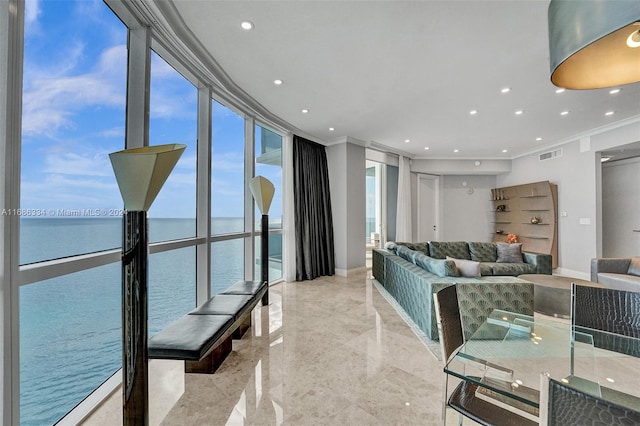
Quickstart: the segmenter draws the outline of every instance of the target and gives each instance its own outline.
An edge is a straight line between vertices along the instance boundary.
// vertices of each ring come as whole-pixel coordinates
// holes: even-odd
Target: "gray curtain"
[[[333,226],[326,152],[325,147],[295,135],[293,139],[293,181],[296,243],[296,281],[311,280],[321,276],[334,275],[335,269]]]

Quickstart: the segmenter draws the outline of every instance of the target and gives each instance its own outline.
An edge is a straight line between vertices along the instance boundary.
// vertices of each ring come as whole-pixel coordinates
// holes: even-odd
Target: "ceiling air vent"
[[[562,157],[562,148],[555,150],[546,152],[539,154],[539,159],[540,161],[547,160],[555,158]]]

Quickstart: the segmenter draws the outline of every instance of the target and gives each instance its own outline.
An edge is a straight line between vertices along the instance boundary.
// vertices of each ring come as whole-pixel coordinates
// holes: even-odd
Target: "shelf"
[[[489,226],[495,231],[504,231],[500,234],[494,234],[493,242],[503,241],[508,233],[517,235],[523,243],[523,250],[552,255],[552,268],[557,268],[557,259],[558,255],[557,240],[558,218],[557,186],[548,181],[541,181],[499,188],[492,188],[489,196],[492,202],[489,206],[489,210],[494,209],[499,206],[501,210],[497,210],[489,216],[493,223]],[[534,217],[539,223],[530,222]],[[501,229],[504,225],[510,229]],[[503,196],[505,199],[496,199]]]

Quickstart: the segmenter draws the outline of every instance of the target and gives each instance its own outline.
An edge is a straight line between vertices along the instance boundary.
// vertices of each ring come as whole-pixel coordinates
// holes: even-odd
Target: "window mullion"
[[[198,306],[210,298],[211,264],[210,248],[211,224],[211,148],[212,114],[211,93],[208,88],[202,87],[198,91],[198,126],[197,159],[196,214],[196,236],[206,238],[206,244],[199,244],[196,248],[196,300]]]
[[[20,148],[21,136],[23,55],[24,35],[24,2],[15,0],[0,1],[0,130],[0,159],[4,172],[0,179],[0,196],[4,207],[16,209],[20,207]],[[3,214],[0,218],[0,240],[3,244],[0,250],[0,273],[2,277],[2,291],[0,295],[0,306],[2,329],[2,365],[0,369],[2,380],[2,400],[0,407],[3,424],[19,424],[20,373],[19,342],[19,287],[18,283],[19,245],[19,216]]]
[[[250,181],[253,177],[255,172],[255,163],[254,152],[255,140],[254,121],[253,117],[245,117],[245,186],[245,206],[244,211],[245,231],[250,232],[250,237],[245,240],[245,279],[253,280],[255,275],[255,219],[253,198],[249,186]]]
[[[126,148],[136,148],[149,145],[149,127],[151,64],[151,30],[147,27],[129,28],[128,47],[128,60],[126,130],[125,144]]]

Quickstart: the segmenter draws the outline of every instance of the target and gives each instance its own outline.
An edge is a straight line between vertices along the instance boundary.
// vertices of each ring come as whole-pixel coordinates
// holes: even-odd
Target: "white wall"
[[[491,202],[491,188],[496,187],[496,176],[475,176],[471,175],[463,176],[449,175],[441,177],[441,197],[443,207],[441,229],[444,241],[478,241],[483,242],[492,240],[492,221],[494,220]],[[465,181],[467,186],[462,186]]]
[[[513,160],[511,172],[497,176],[497,186],[507,186],[547,180],[558,185],[558,209],[559,213],[558,224],[558,268],[554,273],[589,279],[590,259],[598,256],[601,251],[600,232],[601,234],[600,173],[599,151],[634,142],[640,140],[640,122],[636,121],[621,127],[571,141],[553,149],[562,148],[563,153],[561,157],[539,162],[538,153],[521,157]],[[629,182],[630,186],[638,186],[638,182]]]
[[[352,143],[344,142],[326,147],[328,166],[329,171],[333,221],[334,225],[334,242],[336,274],[344,276],[350,270],[361,268],[365,266],[366,195],[365,167],[366,169],[365,149],[361,146]]]

